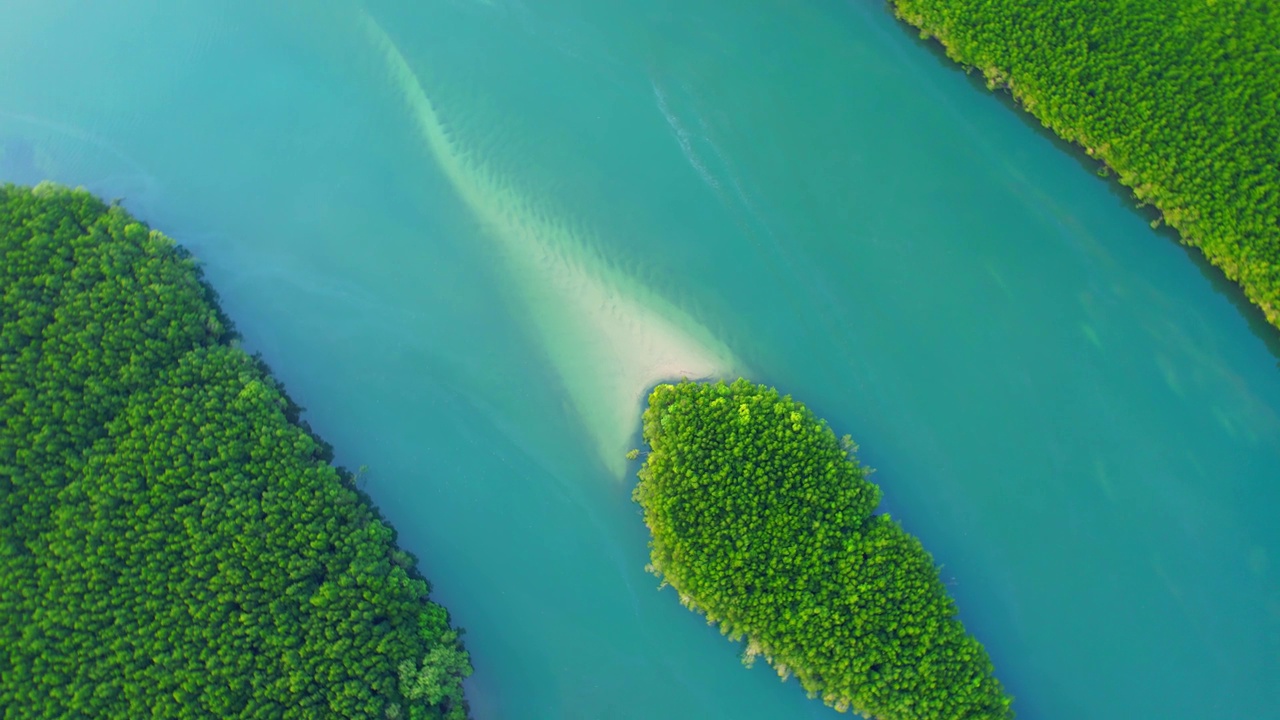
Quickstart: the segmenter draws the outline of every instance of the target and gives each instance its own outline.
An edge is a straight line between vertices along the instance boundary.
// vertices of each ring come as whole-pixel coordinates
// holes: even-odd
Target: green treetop
[[[44,184],[33,189],[0,186],[0,705],[6,718],[466,718],[461,682],[471,665],[444,608],[432,602],[411,556],[395,548],[395,534],[344,475],[328,463],[326,447],[295,422],[297,410],[258,362],[228,344],[230,333],[193,261],[167,238],[86,193]]]
[[[1011,701],[993,675],[993,666],[982,646],[963,629],[931,557],[918,541],[887,515],[872,515],[881,494],[852,455],[852,441],[842,442],[804,406],[770,388],[738,380],[731,385],[685,382],[655,388],[643,417],[644,438],[651,447],[634,493],[651,533],[651,569],[678,592],[685,605],[703,614],[733,640],[747,638],[747,661],[762,654],[784,678],[793,673],[807,692],[834,707],[885,720],[1011,719]]]

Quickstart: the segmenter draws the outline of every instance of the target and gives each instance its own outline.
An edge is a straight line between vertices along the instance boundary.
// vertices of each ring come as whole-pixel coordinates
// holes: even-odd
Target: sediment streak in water
[[[549,213],[490,168],[475,153],[461,145],[456,130],[445,125],[418,76],[387,32],[367,13],[361,19],[368,38],[384,58],[391,77],[406,102],[420,134],[441,172],[502,251],[550,360],[607,467],[620,477],[624,471],[624,453],[636,427],[644,391],[662,380],[723,376],[738,367],[730,352],[689,315],[598,256],[589,233]]]

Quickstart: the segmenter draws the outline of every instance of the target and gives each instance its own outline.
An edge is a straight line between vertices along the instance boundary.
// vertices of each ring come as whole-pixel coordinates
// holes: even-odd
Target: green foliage
[[[1280,326],[1280,17],[1273,0],[892,0],[900,17],[943,43],[952,59],[983,71],[990,87],[1005,86],[1047,127],[1106,163],[1141,202],[1157,207],[1166,221],[1242,287],[1273,324]]]
[[[33,189],[0,186],[0,704],[7,717],[345,717],[466,718],[460,683],[471,667],[444,609],[428,600],[429,585],[414,570],[414,559],[394,546],[394,532],[324,457],[324,446],[290,419],[294,408],[256,360],[228,345],[229,335],[195,263],[168,239],[83,192],[43,184]],[[405,687],[402,665],[425,680]]]
[[[401,694],[408,700],[426,699],[430,705],[439,705],[447,700],[459,706],[463,700],[457,678],[471,674],[468,654],[456,643],[456,633],[447,633],[442,642],[432,649],[423,660],[420,667],[411,660],[402,661],[398,668]]]
[[[739,380],[731,385],[685,382],[655,388],[644,416],[644,436],[651,449],[634,493],[651,533],[652,570],[678,591],[683,603],[715,622],[733,640],[747,638],[746,662],[763,654],[784,679],[793,673],[808,692],[833,706],[888,720],[1012,718],[1011,701],[993,675],[993,667],[983,647],[963,630],[930,555],[888,515],[872,516],[881,494],[854,457],[852,439],[840,440],[804,406],[772,389]]]

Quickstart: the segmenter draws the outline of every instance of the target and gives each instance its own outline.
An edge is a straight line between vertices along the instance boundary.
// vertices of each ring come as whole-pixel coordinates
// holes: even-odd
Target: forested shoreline
[[[1151,0],[1099,1],[890,0],[898,16],[918,29],[922,37],[939,40],[952,60],[983,73],[990,89],[1005,88],[1045,126],[1105,164],[1141,203],[1156,207],[1162,219],[1241,287],[1272,324],[1280,328],[1280,14],[1270,0]]]
[[[413,557],[396,547],[395,534],[345,474],[331,465],[327,447],[298,422],[296,407],[258,361],[231,344],[234,334],[193,259],[171,240],[84,191],[44,184],[31,188],[0,186],[0,702],[6,717],[305,717],[463,719],[468,714],[460,683],[472,666],[445,608],[433,602]]]
[[[784,679],[793,673],[807,692],[839,710],[850,710],[883,720],[1009,719],[1014,713],[984,647],[962,627],[930,554],[888,514],[873,515],[881,494],[853,455],[855,448],[848,436],[842,441],[803,405],[769,387],[738,380],[732,384],[683,382],[655,387],[643,416],[643,435],[650,448],[633,493],[651,533],[651,570],[679,593],[682,602],[714,623],[732,640],[747,639],[746,661],[762,654]]]

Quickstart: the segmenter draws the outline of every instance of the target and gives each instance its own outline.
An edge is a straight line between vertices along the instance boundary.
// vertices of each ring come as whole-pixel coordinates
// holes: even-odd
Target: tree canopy
[[[414,558],[396,547],[395,534],[343,472],[330,465],[326,446],[297,422],[297,410],[259,362],[228,342],[233,336],[195,262],[168,238],[85,192],[43,184],[34,189],[0,186],[0,703],[6,717],[199,718],[466,718],[461,682],[472,667],[444,608],[428,600],[429,584],[416,572]]]
[[[683,604],[701,613],[733,640],[747,639],[746,660],[762,654],[784,679],[793,673],[807,692],[836,708],[886,720],[1012,719],[1011,700],[1003,691],[985,649],[963,629],[931,557],[917,540],[887,515],[873,515],[881,494],[853,455],[852,440],[841,441],[803,405],[771,388],[739,380],[730,385],[688,382],[660,385],[653,391],[643,417],[643,435],[650,448],[634,492],[651,533],[651,570],[678,591]]]
[[[1025,108],[1059,136],[1080,145],[1111,168],[1142,203],[1153,205],[1186,242],[1199,247],[1207,258],[1240,286],[1272,323],[1280,327],[1280,13],[1270,0],[892,0],[900,17],[941,42],[952,59],[983,71],[991,88],[1007,87]]]

